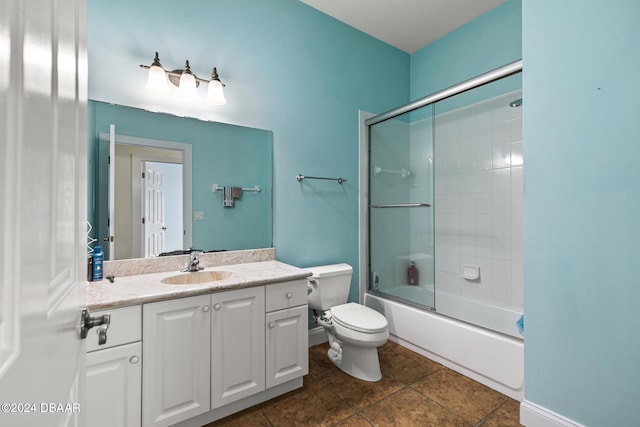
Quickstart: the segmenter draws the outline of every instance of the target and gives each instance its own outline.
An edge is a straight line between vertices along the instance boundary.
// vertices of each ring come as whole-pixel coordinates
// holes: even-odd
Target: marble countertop
[[[311,271],[302,269],[274,260],[253,262],[205,268],[203,271],[222,271],[231,273],[230,277],[220,280],[202,284],[174,285],[162,284],[162,279],[180,274],[190,274],[174,271],[116,277],[113,283],[108,280],[89,282],[87,289],[87,305],[90,310],[94,311],[128,306],[171,299],[204,294],[214,292],[269,284],[305,278],[311,275]]]

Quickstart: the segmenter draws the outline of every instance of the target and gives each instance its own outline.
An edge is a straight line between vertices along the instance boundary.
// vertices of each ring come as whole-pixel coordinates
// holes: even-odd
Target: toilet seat
[[[331,316],[333,321],[346,328],[356,331],[371,334],[382,332],[386,330],[388,326],[388,321],[383,315],[372,309],[363,305],[355,303],[348,303],[340,305],[331,308]]]

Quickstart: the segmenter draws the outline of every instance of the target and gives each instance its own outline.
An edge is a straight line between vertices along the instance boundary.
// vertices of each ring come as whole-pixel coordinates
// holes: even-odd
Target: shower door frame
[[[402,106],[378,115],[363,111],[359,111],[359,196],[359,249],[359,299],[363,304],[366,293],[377,293],[369,288],[369,279],[371,275],[369,255],[370,251],[369,224],[369,198],[370,186],[369,179],[370,173],[369,169],[370,143],[370,127],[376,124],[409,112],[488,84],[506,77],[522,72],[523,68],[523,61],[521,59],[508,64],[455,85],[434,93]],[[385,293],[383,298],[395,299]],[[398,299],[401,303],[408,304],[406,300]]]

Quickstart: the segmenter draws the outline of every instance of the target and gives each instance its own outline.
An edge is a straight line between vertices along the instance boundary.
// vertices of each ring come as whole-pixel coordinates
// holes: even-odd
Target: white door
[[[157,256],[164,251],[165,223],[165,205],[163,189],[163,173],[162,169],[153,167],[153,163],[145,161],[143,165],[143,200],[144,212],[143,216],[144,242],[144,258]]]
[[[265,345],[265,286],[261,286],[211,294],[212,311],[211,370],[211,407],[214,409],[261,391],[265,390],[265,361],[264,357]]]
[[[0,426],[72,426],[85,425],[82,412],[85,368],[84,348],[79,336],[80,310],[86,298],[86,195],[87,169],[85,0],[2,0],[0,4],[0,184],[0,289]]]

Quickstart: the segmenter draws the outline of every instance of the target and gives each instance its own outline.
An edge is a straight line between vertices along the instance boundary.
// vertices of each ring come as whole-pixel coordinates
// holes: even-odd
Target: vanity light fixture
[[[146,88],[150,91],[157,92],[167,92],[169,89],[167,83],[167,78],[174,86],[178,87],[178,94],[187,98],[197,98],[197,92],[196,88],[202,83],[207,83],[208,87],[207,94],[207,101],[216,105],[222,105],[226,104],[223,88],[225,85],[221,82],[216,67],[213,68],[210,80],[202,79],[193,74],[190,68],[189,61],[185,61],[185,68],[169,71],[165,70],[162,66],[159,59],[158,53],[156,51],[154,61],[150,66],[140,64],[141,68],[149,70]]]

